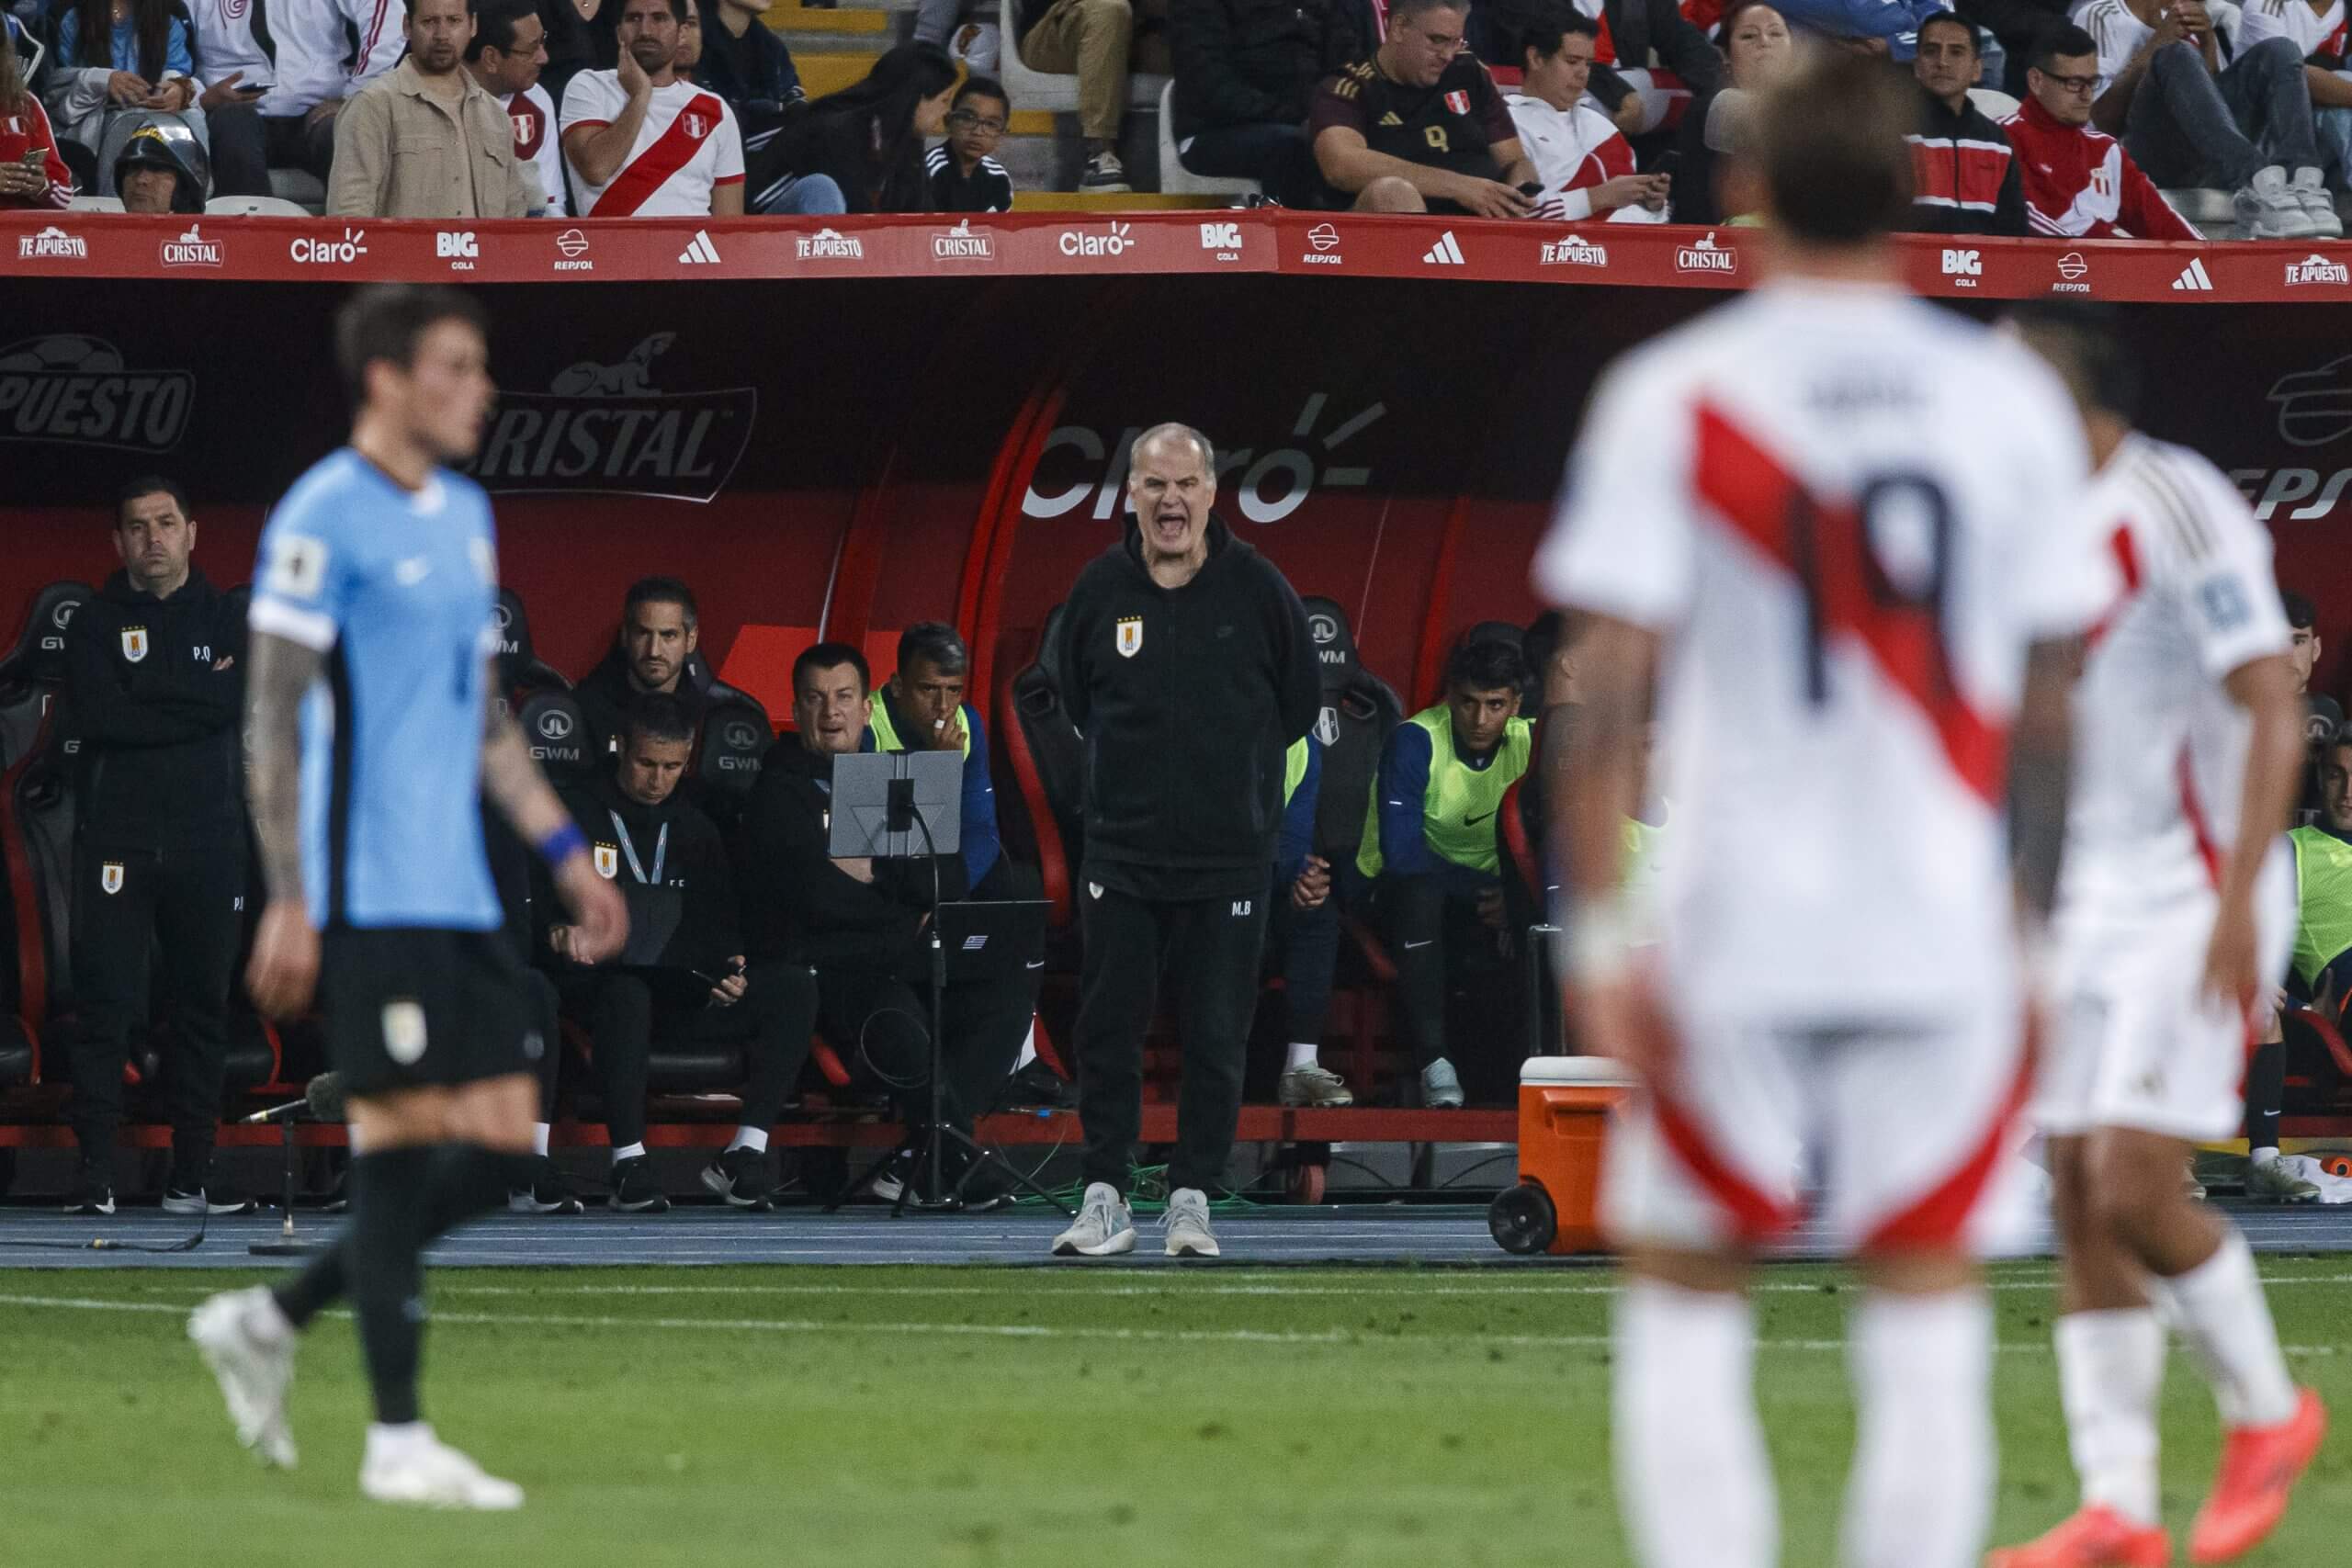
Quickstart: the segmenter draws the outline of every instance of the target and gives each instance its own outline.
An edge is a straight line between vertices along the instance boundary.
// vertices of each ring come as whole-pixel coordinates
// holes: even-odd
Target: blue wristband
[[[568,819],[561,826],[538,840],[535,847],[543,861],[551,867],[558,867],[571,855],[587,851],[588,841],[577,824]]]

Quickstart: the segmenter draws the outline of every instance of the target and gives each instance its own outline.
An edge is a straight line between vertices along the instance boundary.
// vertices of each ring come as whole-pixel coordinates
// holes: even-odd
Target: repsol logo
[[[0,440],[113,448],[142,453],[163,453],[176,447],[187,426],[195,386],[194,375],[185,370],[130,370],[113,344],[80,334],[57,333],[21,341],[0,350]]]
[[[2231,470],[2230,477],[2253,505],[2256,518],[2267,523],[2279,517],[2293,521],[2309,521],[2333,513],[2347,488],[2352,488],[2352,468],[2338,468],[2331,472],[2312,468],[2287,468],[2275,469],[2247,468]]]

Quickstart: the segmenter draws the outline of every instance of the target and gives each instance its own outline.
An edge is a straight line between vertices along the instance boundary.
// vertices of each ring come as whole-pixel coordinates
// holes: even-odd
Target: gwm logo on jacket
[[[122,654],[126,660],[134,663],[142,661],[149,651],[149,638],[147,629],[142,626],[127,626],[120,631],[120,642]]]
[[[1131,658],[1140,651],[1144,635],[1144,620],[1140,615],[1119,618],[1115,625],[1115,649],[1122,658]]]

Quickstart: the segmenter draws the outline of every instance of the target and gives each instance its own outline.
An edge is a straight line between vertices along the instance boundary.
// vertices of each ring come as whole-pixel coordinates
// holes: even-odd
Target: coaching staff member
[[[1151,428],[1135,445],[1127,489],[1136,527],[1082,571],[1065,606],[1058,658],[1066,710],[1085,739],[1082,993],[1076,1033],[1087,1187],[1080,1219],[1054,1243],[1057,1256],[1105,1256],[1132,1250],[1136,1234],[1125,1197],[1132,1150],[1140,1134],[1142,1048],[1162,963],[1181,979],[1177,1015],[1185,1058],[1165,1238],[1169,1256],[1217,1256],[1205,1190],[1221,1179],[1236,1127],[1266,910],[1266,876],[1282,816],[1286,750],[1317,719],[1320,700],[1316,657],[1300,601],[1280,571],[1211,513],[1216,488],[1211,445],[1195,430],[1171,423]]]
[[[157,964],[179,1041],[166,1071],[175,1156],[163,1205],[170,1213],[241,1213],[251,1204],[207,1181],[224,1089],[227,995],[237,953],[244,867],[241,744],[243,618],[191,563],[198,529],[178,485],[153,476],[132,480],[119,496],[112,538],[121,565],[68,628],[64,728],[75,749],[76,851],[72,896],[72,964],[81,1026],[71,1048],[74,1084],[70,1116],[82,1156],[69,1213],[112,1214],[107,1161],[123,1113],[123,1072],[130,1040],[149,1020],[151,965]]]

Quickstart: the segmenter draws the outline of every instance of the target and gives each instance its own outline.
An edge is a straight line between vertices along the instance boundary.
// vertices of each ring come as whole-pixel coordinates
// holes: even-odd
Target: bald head
[[[1145,564],[1164,586],[1179,586],[1198,570],[1207,556],[1210,513],[1216,493],[1214,447],[1199,431],[1180,423],[1157,424],[1139,436],[1133,448],[1128,480],[1128,497],[1136,518]]]

